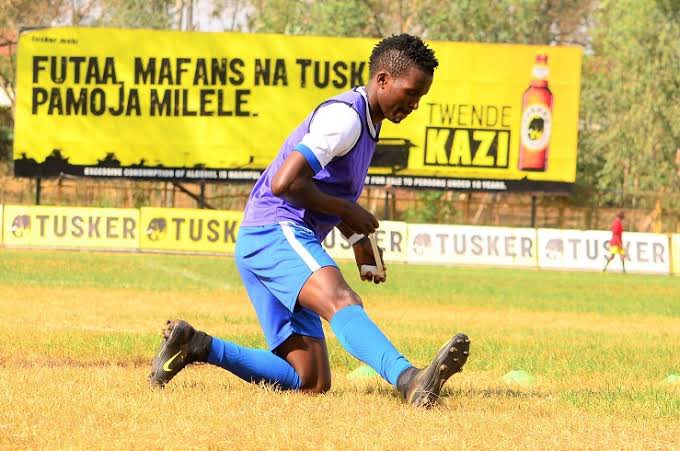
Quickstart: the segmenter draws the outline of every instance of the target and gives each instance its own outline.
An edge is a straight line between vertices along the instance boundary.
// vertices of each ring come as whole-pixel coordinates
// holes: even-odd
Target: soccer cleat
[[[443,346],[438,352],[430,365],[421,369],[412,367],[404,371],[397,382],[397,387],[404,397],[406,402],[415,406],[428,408],[434,406],[438,400],[441,389],[445,382],[454,374],[462,371],[469,355],[470,341],[466,334],[459,333]]]
[[[181,320],[168,320],[166,327],[163,331],[163,338],[159,349],[152,362],[151,372],[148,379],[152,385],[162,387],[166,384],[187,365],[194,362],[206,361],[211,347],[212,337],[201,331],[197,331],[188,322]]]

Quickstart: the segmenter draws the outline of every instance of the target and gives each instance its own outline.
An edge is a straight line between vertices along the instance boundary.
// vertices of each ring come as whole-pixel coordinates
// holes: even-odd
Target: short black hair
[[[405,73],[410,66],[414,65],[423,72],[431,76],[438,65],[438,61],[435,56],[433,50],[426,45],[420,38],[406,33],[397,35],[393,35],[380,41],[374,48],[369,59],[369,70],[371,75],[380,70],[387,70],[393,76],[397,77]]]

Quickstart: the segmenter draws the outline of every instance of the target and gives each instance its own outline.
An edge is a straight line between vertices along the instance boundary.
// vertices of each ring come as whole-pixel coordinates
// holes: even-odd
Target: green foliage
[[[331,1],[316,2],[310,14],[310,19],[305,21],[303,32],[307,34],[362,37],[375,36],[375,31],[370,29],[372,22],[370,18],[370,12],[367,8],[365,2],[357,0],[329,0]]]
[[[676,101],[680,95],[680,24],[677,20],[678,2],[646,0],[605,1],[597,14],[598,27],[592,33],[592,53],[586,57],[583,77],[581,115],[583,127],[580,137],[578,182],[609,192],[609,198],[613,201],[627,192],[634,191],[677,193],[679,188],[678,171],[675,161],[676,152],[680,149],[680,103]]]
[[[14,36],[10,35],[3,36],[0,31],[0,50],[4,54],[0,54],[0,92],[14,103],[15,94],[16,72],[15,72],[17,44],[14,40]],[[0,128],[4,129],[12,127],[12,109],[0,105]],[[4,133],[2,138],[10,136],[12,131],[0,133]]]
[[[424,35],[431,39],[504,43],[542,44],[582,42],[584,38],[583,31],[586,27],[587,12],[592,8],[593,0],[568,1],[564,0],[493,0],[486,2],[478,2],[470,0],[443,3],[432,1],[423,2],[423,7],[416,11],[417,23],[421,24]]]
[[[66,14],[68,4],[67,0],[0,0],[0,30],[18,30],[22,27],[33,26],[47,26],[60,17]],[[80,2],[73,2],[73,9],[76,9],[75,4]]]
[[[264,0],[253,2],[256,12],[252,31],[294,34],[336,36],[359,36],[364,37],[371,34],[371,26],[370,11],[365,2],[357,0],[332,0],[320,2],[309,2],[298,0]]]
[[[298,0],[260,0],[251,2],[255,10],[252,20],[251,27],[253,32],[260,32],[283,33],[295,34],[299,22],[303,14],[303,2]]]
[[[12,151],[13,134],[13,130],[10,123],[4,123],[0,120],[0,161],[4,161],[10,159]],[[0,118],[2,117],[3,113],[0,108]]]
[[[455,204],[451,202],[449,192],[443,191],[425,190],[417,192],[417,197],[416,208],[411,208],[407,210],[398,219],[410,223],[455,223],[459,218],[460,212],[455,209]]]
[[[426,191],[417,193],[417,207],[406,210],[400,218],[397,219],[410,223],[435,223],[436,211],[437,208],[435,202],[438,198],[437,193],[432,191]]]
[[[101,2],[101,13],[91,19],[94,25],[116,27],[143,28],[153,28],[158,29],[171,28],[174,18],[170,9],[177,3],[173,0],[110,0],[105,2]]]

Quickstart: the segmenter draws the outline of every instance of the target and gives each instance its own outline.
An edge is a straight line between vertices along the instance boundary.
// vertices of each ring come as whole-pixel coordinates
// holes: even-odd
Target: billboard
[[[368,58],[376,39],[64,27],[25,31],[19,36],[17,105],[14,156],[16,176],[47,177],[63,173],[81,176],[196,181],[254,181],[274,157],[288,134],[323,100],[368,81]],[[367,179],[369,185],[496,191],[517,190],[568,190],[575,179],[581,50],[575,47],[482,44],[431,41],[431,45],[440,61],[430,92],[422,98],[418,109],[399,125],[385,121]]]

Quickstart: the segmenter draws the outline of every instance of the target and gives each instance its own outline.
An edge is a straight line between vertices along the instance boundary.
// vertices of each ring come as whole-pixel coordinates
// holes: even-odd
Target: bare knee
[[[330,368],[325,340],[323,339],[293,334],[281,345],[273,353],[284,359],[291,365],[297,374],[300,382],[299,390],[308,393],[323,393],[329,390],[331,386],[331,375]]]
[[[346,307],[356,305],[363,307],[362,299],[348,286],[336,288],[329,296],[329,302],[331,310],[329,318],[324,318],[328,320],[336,313]]]
[[[334,316],[336,312],[348,306],[356,305],[363,306],[361,299],[349,286],[344,279],[338,268],[332,266],[328,266],[320,269],[312,274],[301,290],[298,296],[298,301],[300,305],[315,312],[328,321]]]
[[[320,377],[316,378],[310,378],[307,380],[303,379],[300,391],[307,393],[316,394],[322,394],[330,390],[331,386],[331,381],[330,377]]]

